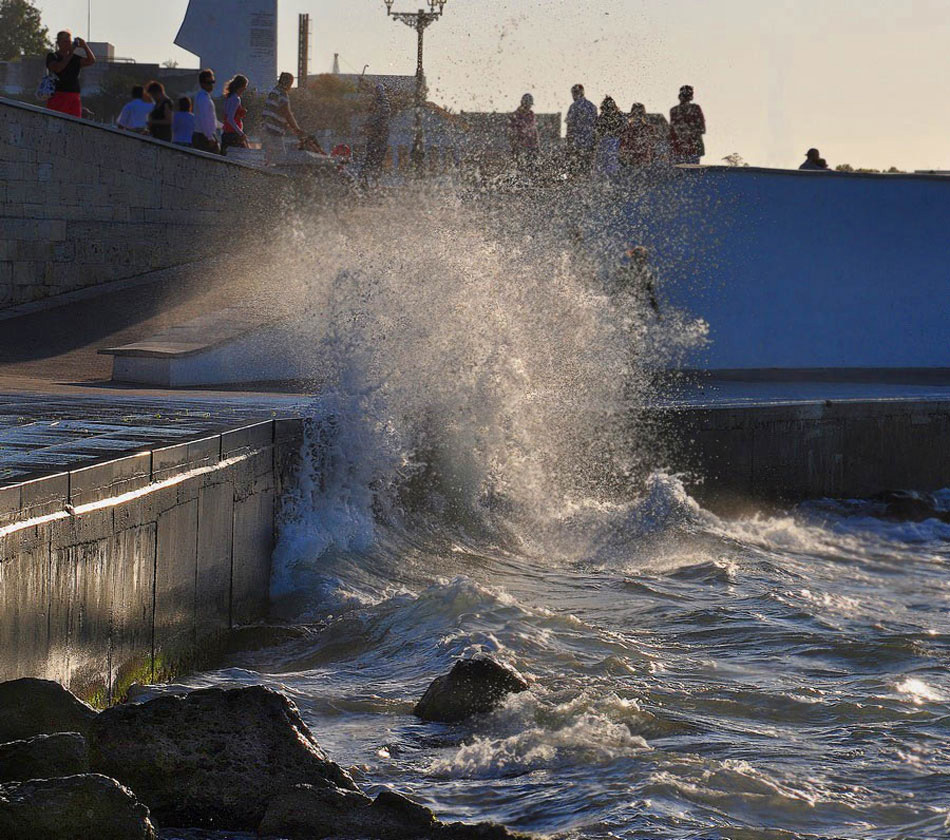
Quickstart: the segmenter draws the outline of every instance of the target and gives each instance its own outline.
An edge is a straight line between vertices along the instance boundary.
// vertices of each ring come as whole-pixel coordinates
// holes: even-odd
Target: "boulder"
[[[87,774],[50,779],[0,784],[0,837],[9,840],[77,840],[84,837],[99,840],[155,840],[156,832],[146,807],[138,801],[133,793],[112,779],[99,775]]]
[[[374,840],[516,840],[521,837],[500,826],[491,824],[467,825],[457,823],[446,825],[438,821],[431,810],[391,791],[383,790],[374,801],[361,794],[337,789],[321,789],[306,785],[300,785],[272,799],[259,829],[260,836],[286,838],[290,840],[344,840],[370,838]]]
[[[508,693],[519,693],[528,690],[528,684],[514,671],[487,657],[458,661],[449,674],[438,678],[431,684],[413,711],[416,716],[426,721],[452,723],[464,720],[475,714],[489,712],[495,709]]]
[[[0,783],[86,774],[89,770],[89,759],[86,739],[78,733],[57,733],[50,735],[40,735],[30,739],[0,744]]]
[[[163,696],[143,704],[114,707],[101,713],[92,725],[89,738],[91,767],[97,772],[109,774],[137,792],[161,825],[253,831],[259,826],[269,800],[299,784],[356,791],[354,780],[322,751],[294,705],[281,694],[261,686],[234,689],[214,688],[192,692],[186,696]]]
[[[29,678],[0,683],[0,743],[31,738],[36,735],[63,732],[76,732],[86,735],[91,722],[96,716],[96,712],[56,682]]]
[[[919,523],[932,519],[936,519],[946,523],[950,521],[950,512],[942,510],[938,506],[936,498],[932,494],[913,491],[889,491],[876,495],[873,499],[884,504],[885,508],[883,518],[896,521],[905,521]]]

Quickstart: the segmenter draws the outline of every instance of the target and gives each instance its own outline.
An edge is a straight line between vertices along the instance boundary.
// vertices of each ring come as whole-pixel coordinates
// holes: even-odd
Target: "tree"
[[[178,61],[172,59],[168,59],[162,62],[162,66],[167,69],[174,69],[179,67]]]
[[[748,167],[749,165],[739,153],[735,152],[725,156],[722,160],[728,165],[732,167]]]
[[[0,0],[0,60],[9,61],[26,56],[43,55],[50,47],[48,28],[42,25],[41,12],[28,0]]]

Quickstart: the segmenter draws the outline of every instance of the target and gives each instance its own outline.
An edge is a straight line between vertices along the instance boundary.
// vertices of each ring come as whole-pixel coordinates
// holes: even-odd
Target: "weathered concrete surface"
[[[869,401],[812,402],[792,404],[673,408],[664,412],[663,420],[676,442],[675,466],[703,480],[692,484],[691,491],[706,505],[721,509],[751,501],[795,502],[811,498],[865,498],[887,490],[903,488],[930,491],[950,486],[950,401],[883,400]]]
[[[215,253],[224,241],[240,241],[242,231],[257,231],[274,218],[273,209],[286,196],[287,179],[214,156],[130,134],[7,99],[0,99],[0,260],[0,308],[195,261]]]
[[[193,442],[137,454],[19,487],[19,515],[13,511],[0,529],[0,681],[27,675],[55,680],[84,698],[102,705],[121,698],[130,683],[168,677],[205,661],[223,646],[230,626],[258,620],[266,616],[278,481],[275,471],[291,462],[302,432],[301,421],[281,420],[259,423]]]

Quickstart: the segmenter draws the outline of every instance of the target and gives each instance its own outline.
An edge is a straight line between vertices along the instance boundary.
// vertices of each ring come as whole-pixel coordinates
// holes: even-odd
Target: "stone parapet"
[[[303,434],[302,421],[282,419],[249,425],[194,441],[135,454],[0,489],[0,681],[26,676],[57,680],[85,699],[103,705],[122,699],[131,682],[167,679],[208,662],[220,649],[230,628],[266,618],[278,494],[295,464]]]
[[[0,309],[199,260],[217,253],[223,244],[253,230],[258,237],[276,217],[276,210],[291,192],[287,178],[212,155],[147,138],[0,97]]]

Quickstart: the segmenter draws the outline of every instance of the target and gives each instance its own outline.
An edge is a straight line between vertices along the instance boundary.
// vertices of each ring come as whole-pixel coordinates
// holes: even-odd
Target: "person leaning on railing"
[[[268,94],[263,112],[263,129],[262,138],[266,164],[273,164],[286,156],[285,138],[290,131],[299,136],[304,135],[303,131],[297,123],[290,106],[289,92],[294,82],[294,76],[287,71],[280,75],[276,86]]]
[[[46,60],[47,69],[55,76],[55,91],[47,101],[47,106],[50,110],[80,118],[82,117],[80,74],[82,69],[95,64],[96,60],[92,51],[84,40],[80,38],[73,39],[72,35],[67,29],[58,33],[56,41],[57,51],[48,54]]]

